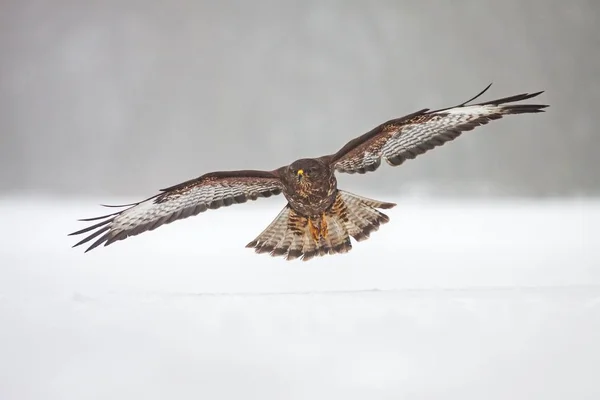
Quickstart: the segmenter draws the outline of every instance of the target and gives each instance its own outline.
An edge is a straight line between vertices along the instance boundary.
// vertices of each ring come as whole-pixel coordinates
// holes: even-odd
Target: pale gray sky
[[[425,107],[434,108],[460,103],[494,81],[485,99],[546,89],[539,101],[552,105],[545,114],[512,117],[487,125],[398,168],[383,168],[367,177],[342,177],[343,185],[401,192],[422,186],[432,193],[473,194],[479,192],[514,195],[596,194],[600,192],[600,162],[597,155],[600,96],[600,3],[589,1],[535,0],[527,1],[316,1],[98,1],[4,1],[0,15],[0,193],[27,191],[69,195],[88,193],[110,195],[152,194],[156,190],[213,170],[247,168],[271,169],[303,157],[332,153],[347,141],[382,122]]]

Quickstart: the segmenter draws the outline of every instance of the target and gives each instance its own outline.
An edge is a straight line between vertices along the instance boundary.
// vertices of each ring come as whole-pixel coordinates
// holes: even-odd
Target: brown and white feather
[[[86,251],[90,250],[102,244],[108,245],[116,241],[148,231],[153,230],[165,224],[199,214],[209,209],[216,209],[260,198],[280,194],[282,190],[282,183],[274,172],[262,171],[231,171],[209,173],[198,178],[164,189],[160,193],[141,202],[128,205],[126,209],[109,215],[81,220],[88,221],[103,220],[99,223],[70,234],[75,235],[91,232],[73,247],[78,246],[88,242],[95,238],[100,236]]]
[[[305,217],[294,210],[288,204],[265,230],[245,247],[254,249],[256,253],[268,253],[273,256],[282,256],[289,260],[300,258],[305,262],[320,255],[346,253],[352,249],[350,237],[358,241],[366,240],[372,232],[378,230],[379,226],[388,222],[390,218],[375,208],[388,209],[394,207],[395,203],[385,203],[359,196],[339,190],[333,205],[323,216],[327,225],[327,234],[315,240],[309,228],[309,217]],[[312,224],[318,224],[321,220],[314,220]]]
[[[541,112],[548,105],[534,104],[508,104],[532,98],[542,93],[523,94],[472,105],[466,104],[485,92],[489,86],[485,90],[467,102],[454,107],[432,111],[425,109],[398,119],[391,120],[380,125],[369,132],[349,142],[334,155],[328,156],[330,161],[338,172],[351,173],[364,173],[376,170],[380,165],[382,159],[392,166],[398,166],[404,162],[456,138],[464,132],[472,130],[476,127],[510,114],[536,113]]]

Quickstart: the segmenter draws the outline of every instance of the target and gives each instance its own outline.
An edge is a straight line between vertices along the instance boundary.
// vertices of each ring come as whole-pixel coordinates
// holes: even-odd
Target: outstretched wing
[[[457,106],[433,111],[424,109],[404,117],[387,121],[361,136],[356,138],[349,142],[335,154],[328,156],[329,160],[338,172],[353,173],[363,173],[376,170],[380,165],[383,157],[391,166],[398,166],[408,159],[413,159],[417,156],[458,137],[462,132],[471,130],[480,125],[486,124],[492,120],[499,119],[505,115],[543,112],[547,105],[533,104],[508,104],[535,97],[544,92],[539,92],[530,94],[526,93],[473,105],[467,105],[489,89],[491,83],[481,93],[464,103]]]
[[[94,218],[83,219],[80,221],[102,221],[86,228],[70,234],[75,235],[91,232],[73,247],[86,243],[102,234],[86,251],[92,250],[101,244],[108,245],[116,241],[151,230],[168,223],[195,215],[208,209],[214,209],[263,197],[281,194],[282,186],[276,171],[248,171],[215,172],[206,174],[198,178],[164,189],[158,194],[138,203],[121,206],[107,206],[111,207],[129,207],[118,212]]]

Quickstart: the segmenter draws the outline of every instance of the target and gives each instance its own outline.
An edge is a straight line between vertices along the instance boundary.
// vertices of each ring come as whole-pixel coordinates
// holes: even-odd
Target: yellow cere
[[[299,169],[297,172],[297,173],[298,176],[302,176],[304,174],[304,170],[303,169]]]

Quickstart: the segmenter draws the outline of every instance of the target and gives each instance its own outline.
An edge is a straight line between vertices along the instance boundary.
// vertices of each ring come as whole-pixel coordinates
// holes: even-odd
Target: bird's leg
[[[320,218],[313,221],[312,217],[308,219],[308,223],[310,232],[315,242],[319,242],[321,237],[325,239],[328,234],[328,227],[326,219],[324,212],[320,217]]]
[[[312,218],[308,218],[308,222],[309,230],[311,234],[313,239],[317,242],[319,241],[320,229],[321,228],[314,225]]]
[[[323,213],[321,214],[320,235],[325,239],[326,239],[328,235],[328,226],[325,213]]]

